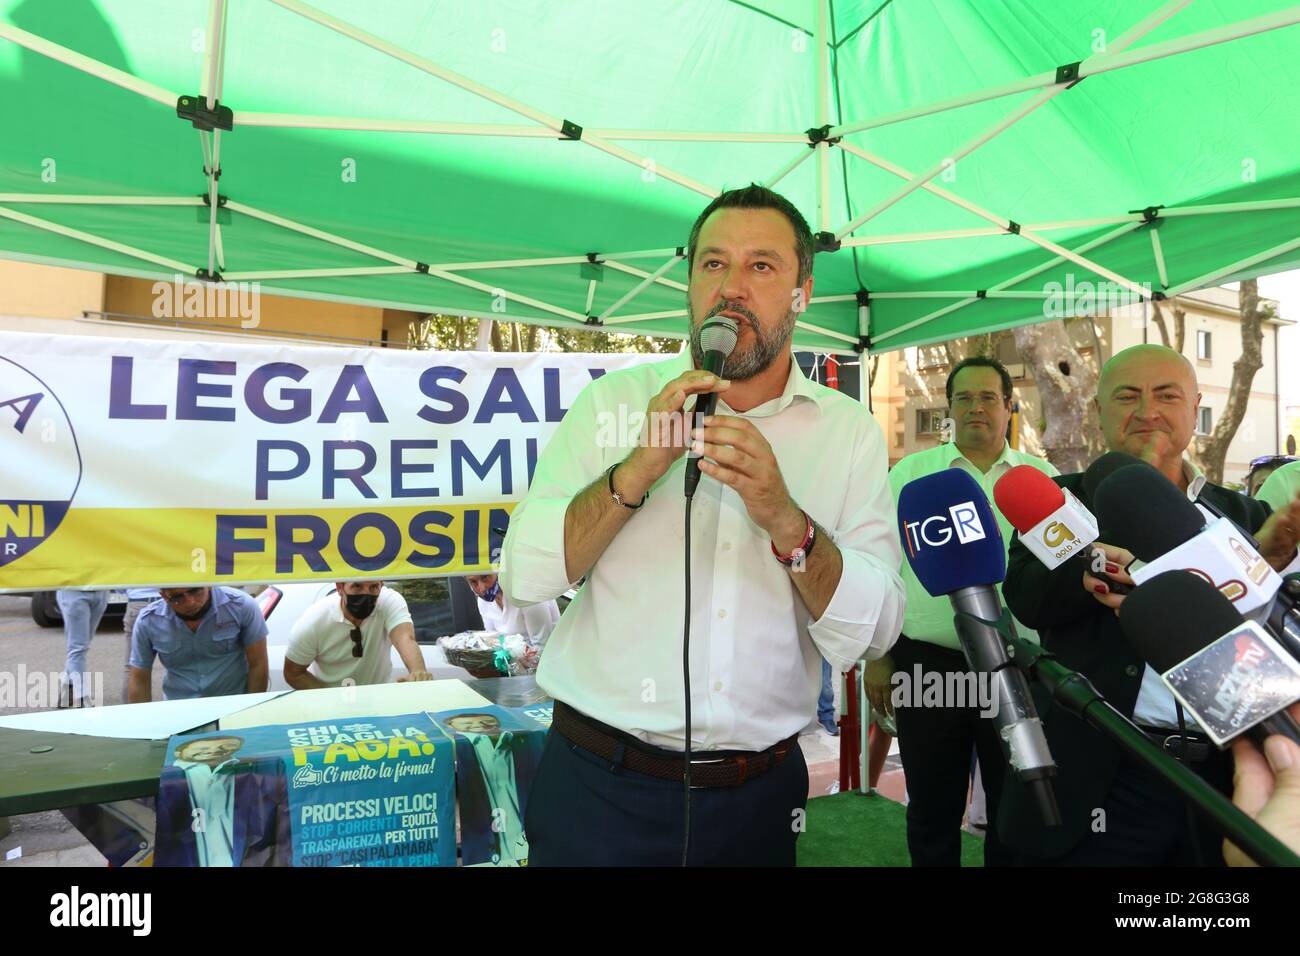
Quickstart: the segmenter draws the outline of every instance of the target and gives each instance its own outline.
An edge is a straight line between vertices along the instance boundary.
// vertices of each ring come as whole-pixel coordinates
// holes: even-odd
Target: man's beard
[[[691,324],[690,342],[692,354],[696,368],[704,368],[704,354],[701,344],[701,330],[706,321],[724,311],[732,312],[747,319],[755,340],[747,351],[734,350],[728,358],[723,370],[725,378],[732,381],[745,381],[768,369],[785,349],[793,330],[798,312],[792,309],[778,327],[766,332],[755,315],[745,307],[733,302],[723,301],[715,307],[697,324],[693,313],[693,309],[688,299],[688,312]]]

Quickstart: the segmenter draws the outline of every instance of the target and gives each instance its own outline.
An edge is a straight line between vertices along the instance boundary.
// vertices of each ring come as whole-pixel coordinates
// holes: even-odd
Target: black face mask
[[[176,616],[183,620],[190,622],[202,619],[208,612],[212,605],[212,600],[210,593],[208,599],[200,609],[192,614],[184,614],[175,610]]]
[[[377,601],[377,596],[368,594],[354,594],[345,596],[345,603],[348,613],[353,617],[359,620],[364,620],[374,611]]]

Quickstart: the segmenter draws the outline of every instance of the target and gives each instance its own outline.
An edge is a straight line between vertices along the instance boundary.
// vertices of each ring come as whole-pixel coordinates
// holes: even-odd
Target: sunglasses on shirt
[[[353,643],[352,656],[359,659],[363,656],[362,641],[362,635],[359,627],[353,627],[349,636]]]

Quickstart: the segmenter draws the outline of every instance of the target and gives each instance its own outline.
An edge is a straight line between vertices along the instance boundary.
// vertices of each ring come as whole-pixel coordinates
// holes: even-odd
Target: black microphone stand
[[[991,622],[1008,641],[1008,653],[1017,667],[1049,689],[1055,702],[1096,729],[1172,787],[1229,840],[1260,866],[1300,866],[1300,857],[1235,806],[1223,795],[1181,763],[1171,759],[1134,724],[1105,700],[1085,676],[1063,666],[1044,648],[1020,637],[1008,635],[1008,612],[1004,609],[1001,621]]]

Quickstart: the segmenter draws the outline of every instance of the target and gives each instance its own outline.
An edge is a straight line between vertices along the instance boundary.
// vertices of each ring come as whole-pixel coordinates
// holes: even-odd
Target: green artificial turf
[[[910,866],[910,860],[906,843],[905,807],[879,795],[862,795],[852,792],[816,798],[808,801],[806,815],[806,829],[797,840],[798,866]],[[962,866],[983,866],[983,840],[962,831]]]

